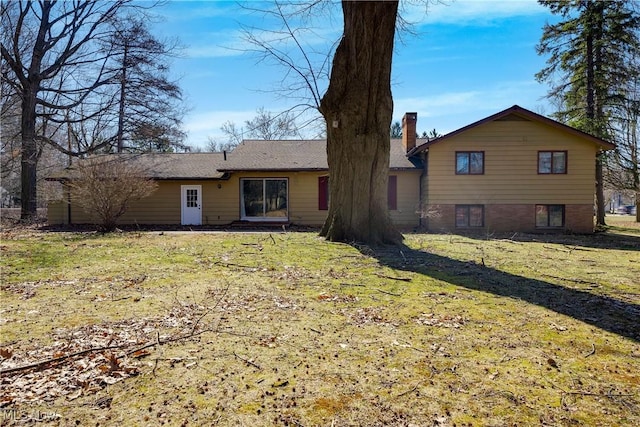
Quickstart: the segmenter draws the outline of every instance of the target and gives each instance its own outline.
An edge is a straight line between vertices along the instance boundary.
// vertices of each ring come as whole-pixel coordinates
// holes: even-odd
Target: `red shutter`
[[[329,190],[328,181],[329,183],[329,176],[319,176],[318,179],[318,210],[328,210]]]
[[[388,176],[388,210],[397,210],[397,176]]]

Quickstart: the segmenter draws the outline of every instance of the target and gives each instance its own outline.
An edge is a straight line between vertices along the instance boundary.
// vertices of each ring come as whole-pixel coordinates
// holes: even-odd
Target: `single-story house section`
[[[391,139],[388,202],[391,218],[400,229],[412,229],[438,232],[499,231],[546,232],[554,231],[588,233],[594,230],[593,214],[595,183],[595,160],[597,152],[614,148],[613,144],[517,106],[512,107],[431,141],[416,138],[417,113],[407,113],[403,119],[403,139]],[[329,175],[325,140],[245,140],[229,153],[213,153],[117,155],[139,163],[159,185],[154,194],[133,204],[119,222],[123,224],[225,225],[243,223],[319,226],[325,221],[330,200],[328,192]],[[60,200],[49,204],[49,223],[54,224],[86,224],[90,218],[77,206]],[[63,182],[72,178],[72,169],[68,168],[48,178]]]
[[[128,162],[145,171],[149,177],[157,181],[158,187],[156,191],[146,198],[131,204],[126,212],[119,220],[119,224],[147,224],[151,225],[170,224],[182,224],[197,225],[209,223],[226,224],[235,218],[236,211],[230,207],[236,198],[225,186],[228,176],[217,169],[224,161],[225,153],[154,153],[152,154],[116,154],[104,155]],[[73,179],[73,166],[52,175],[48,179],[62,182],[64,189],[64,200],[50,202],[48,206],[48,223],[53,224],[85,224],[91,222],[90,216],[80,207],[73,203],[69,203],[69,188],[63,184],[68,180]],[[212,212],[216,212],[215,223],[210,216]]]
[[[329,203],[328,185],[329,179],[325,140],[285,140],[281,141],[245,140],[234,149],[220,170],[230,175],[229,183],[237,189],[239,197],[239,209],[238,218],[242,221],[286,221],[291,223],[318,226],[322,225],[326,219]],[[392,140],[391,145],[388,196],[388,204],[392,219],[400,227],[416,228],[418,224],[419,183],[422,166],[418,157],[408,158],[400,140]]]

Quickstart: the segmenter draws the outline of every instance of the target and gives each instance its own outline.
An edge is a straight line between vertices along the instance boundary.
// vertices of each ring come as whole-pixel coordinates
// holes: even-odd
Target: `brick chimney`
[[[416,144],[417,132],[416,133],[417,113],[415,112],[406,112],[402,119],[402,143],[406,153],[415,148]]]

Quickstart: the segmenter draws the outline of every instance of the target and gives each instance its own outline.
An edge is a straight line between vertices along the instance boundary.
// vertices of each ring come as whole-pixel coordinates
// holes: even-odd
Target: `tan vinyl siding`
[[[181,185],[201,185],[203,209],[202,219],[203,223],[212,225],[229,223],[233,219],[223,218],[225,210],[220,208],[220,200],[224,201],[230,190],[226,185],[226,181],[179,181],[158,181],[158,187],[155,192],[146,198],[132,203],[125,214],[119,219],[118,224],[181,224]],[[79,206],[72,206],[72,222],[76,224],[90,223],[92,218]],[[221,189],[216,188],[221,183]],[[222,220],[217,220],[219,215]]]
[[[235,219],[240,219],[239,204],[240,193],[239,181],[243,178],[287,178],[289,196],[288,200],[289,216],[289,222],[296,224],[314,226],[321,226],[326,219],[328,210],[319,210],[318,183],[318,178],[327,175],[326,171],[312,172],[259,172],[235,174],[230,179],[228,184],[236,189],[236,197],[234,209]],[[396,225],[406,227],[415,227],[419,225],[419,217],[417,213],[419,197],[419,183],[420,171],[390,171],[390,175],[397,175],[397,210],[390,211],[392,219]]]
[[[146,198],[131,204],[128,210],[119,220],[119,224],[137,224],[144,225],[181,224],[181,185],[200,185],[202,189],[202,225],[226,225],[240,219],[240,179],[245,178],[286,178],[288,182],[288,209],[289,221],[294,224],[313,226],[321,226],[326,219],[328,211],[319,209],[318,177],[327,175],[327,171],[314,171],[312,172],[246,172],[233,174],[228,180],[210,181],[158,181],[158,188],[153,194]],[[397,209],[389,212],[395,224],[401,227],[415,227],[419,225],[418,205],[420,171],[391,171],[390,175],[397,175]],[[55,224],[66,223],[66,203],[51,205],[50,223]],[[73,206],[71,213],[71,221],[75,224],[92,223],[91,217],[78,206]]]
[[[153,194],[146,198],[132,203],[127,212],[121,218],[120,223],[157,224],[179,224],[181,219],[180,183],[170,182],[159,182],[159,186]]]
[[[318,178],[321,176],[326,176],[327,172],[317,172],[315,173],[296,173],[290,176],[289,187],[290,221],[294,223],[315,226],[320,226],[325,222],[328,210],[319,210],[319,197]]]
[[[67,212],[66,214],[68,204],[62,201],[50,201],[47,206],[47,220],[48,224],[52,225],[67,224],[67,218],[66,220]]]
[[[288,181],[288,209],[289,221],[296,224],[315,226],[319,226],[323,224],[327,215],[327,211],[318,209],[318,177],[322,176],[326,176],[326,172],[317,171],[319,172],[245,172],[232,175],[229,181],[229,185],[235,188],[235,200],[224,209],[231,208],[235,214],[234,220],[240,219],[240,180],[244,178],[286,178]]]
[[[391,218],[394,224],[399,227],[415,227],[419,226],[419,182],[421,173],[419,170],[413,171],[397,171],[391,170],[390,175],[397,175],[397,209],[389,211]]]
[[[429,148],[428,157],[428,167],[429,173],[427,194],[431,205],[444,204],[517,204],[536,203],[589,204],[593,203],[596,148],[594,144],[546,125],[528,121],[496,121],[486,123]],[[484,175],[455,175],[455,155],[456,151],[484,151]],[[539,151],[567,150],[567,174],[551,174],[541,175],[537,173]]]
[[[202,220],[204,225],[225,225],[239,219],[239,188],[237,180],[230,179],[230,180],[208,182],[203,184],[203,211]]]

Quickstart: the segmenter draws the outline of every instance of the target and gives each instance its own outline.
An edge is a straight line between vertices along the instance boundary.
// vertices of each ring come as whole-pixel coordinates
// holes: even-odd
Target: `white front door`
[[[202,225],[202,212],[201,208],[202,204],[202,192],[201,185],[181,185],[181,225]]]

